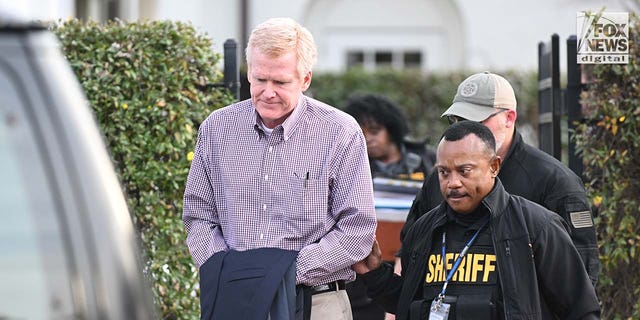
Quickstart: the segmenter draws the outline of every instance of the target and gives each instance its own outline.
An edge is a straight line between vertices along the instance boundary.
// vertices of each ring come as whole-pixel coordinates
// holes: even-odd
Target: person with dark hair
[[[407,121],[401,109],[393,102],[384,96],[373,94],[365,94],[351,96],[347,101],[343,110],[355,118],[360,125],[365,136],[372,177],[377,178],[385,178],[406,179],[423,181],[425,176],[431,172],[435,161],[435,152],[422,143],[410,141],[406,138],[409,132]],[[367,297],[364,285],[360,278],[355,281],[348,283],[346,288],[351,302],[354,320],[369,320],[384,319],[384,311]],[[374,190],[378,186],[374,184]],[[410,191],[415,192],[415,188]]]
[[[366,138],[368,154],[373,177],[386,177],[395,178],[399,177],[414,178],[421,180],[431,172],[435,158],[435,152],[421,143],[406,140],[409,130],[405,116],[397,105],[385,97],[373,94],[352,96],[346,103],[344,111],[354,117],[361,127]]]
[[[369,295],[389,312],[395,313],[398,320],[417,319],[599,319],[600,309],[595,290],[582,263],[580,255],[570,239],[567,227],[560,216],[537,204],[522,197],[509,194],[504,188],[498,177],[502,159],[496,152],[496,142],[493,134],[485,125],[470,121],[463,121],[454,124],[445,131],[437,149],[436,170],[443,202],[417,220],[409,230],[403,242],[402,261],[402,275],[395,274],[391,265],[381,261],[380,247],[375,241],[369,257],[351,266],[365,282]]]

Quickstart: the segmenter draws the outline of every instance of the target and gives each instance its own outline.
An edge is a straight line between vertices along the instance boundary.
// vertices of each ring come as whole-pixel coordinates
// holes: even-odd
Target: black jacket
[[[539,204],[561,216],[570,227],[570,236],[582,259],[593,284],[596,283],[600,267],[598,258],[597,239],[590,208],[590,204],[582,180],[563,164],[545,152],[524,143],[520,134],[516,130],[512,144],[503,162],[498,176],[502,182],[506,191],[511,194],[520,196]],[[433,171],[427,178],[416,198],[411,208],[404,226],[401,232],[401,239],[403,239],[407,231],[418,218],[441,203],[443,199],[441,195],[437,171]]]
[[[505,319],[542,319],[542,310],[543,304],[560,319],[599,319],[600,310],[595,291],[586,272],[583,267],[579,254],[571,242],[561,218],[557,215],[539,205],[518,196],[507,194],[498,178],[495,187],[489,195],[483,199],[481,205],[486,207],[491,214],[490,231],[496,255],[498,271],[503,298]],[[409,319],[409,308],[413,301],[423,300],[424,277],[426,273],[427,259],[434,241],[434,230],[446,224],[447,203],[444,203],[418,219],[408,231],[403,243],[402,262],[402,277],[394,275],[392,265],[385,263],[379,268],[363,275],[367,285],[369,295],[382,305],[387,311],[396,313],[398,320]]]
[[[436,156],[435,152],[424,143],[416,142],[406,141],[400,145],[400,152],[402,156],[401,160],[395,163],[383,165],[380,161],[370,158],[369,158],[372,177],[379,177],[396,178],[404,176],[408,179],[414,173],[421,173],[424,175],[418,180],[422,180],[432,172]]]

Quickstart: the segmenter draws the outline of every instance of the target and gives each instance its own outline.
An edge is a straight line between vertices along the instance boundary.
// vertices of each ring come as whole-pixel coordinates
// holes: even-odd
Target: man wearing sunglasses
[[[448,119],[450,124],[460,121],[473,121],[481,123],[490,129],[495,138],[497,155],[503,159],[498,176],[507,192],[524,197],[545,207],[561,216],[570,227],[572,241],[578,250],[591,281],[595,286],[600,268],[595,228],[590,208],[590,204],[582,180],[563,164],[548,154],[525,143],[515,127],[517,116],[515,95],[512,87],[506,79],[501,76],[487,72],[473,74],[460,84],[452,104],[442,115]],[[425,181],[413,204],[401,233],[401,241],[416,220],[443,201],[440,191],[439,180],[435,170]]]

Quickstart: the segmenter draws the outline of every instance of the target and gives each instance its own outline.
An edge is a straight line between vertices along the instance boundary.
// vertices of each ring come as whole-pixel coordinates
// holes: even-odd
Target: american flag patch
[[[587,210],[588,211],[571,212],[570,215],[571,222],[575,229],[576,228],[582,228],[593,227],[593,222],[591,218],[591,213]]]

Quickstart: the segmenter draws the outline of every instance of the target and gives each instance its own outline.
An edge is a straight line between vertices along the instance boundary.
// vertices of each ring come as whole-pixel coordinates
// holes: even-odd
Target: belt
[[[337,291],[341,290],[345,290],[345,281],[343,280],[339,280],[337,281],[336,281],[325,284],[310,287],[311,293],[313,295],[319,294],[327,292]]]

